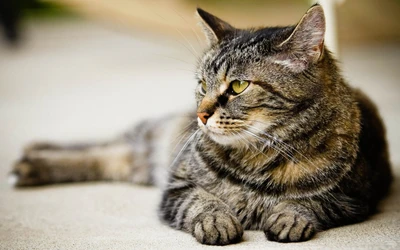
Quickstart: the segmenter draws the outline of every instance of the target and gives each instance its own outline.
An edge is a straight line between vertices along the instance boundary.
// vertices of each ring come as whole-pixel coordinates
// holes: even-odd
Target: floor
[[[5,180],[13,161],[19,158],[23,145],[32,140],[49,139],[60,141],[69,141],[103,139],[117,135],[133,123],[144,118],[187,109],[195,104],[192,99],[195,82],[193,72],[196,56],[203,46],[195,41],[190,46],[186,40],[161,37],[144,33],[126,34],[119,30],[82,20],[78,21],[34,22],[26,27],[25,39],[18,48],[9,48],[4,44],[0,44],[0,149],[0,249],[177,249],[202,248],[191,236],[160,224],[156,216],[156,209],[159,193],[157,189],[113,183],[74,184],[21,190],[9,188]],[[400,83],[400,44],[371,44],[341,48],[340,59],[344,74],[351,84],[361,88],[376,101],[386,124],[393,166],[397,177],[392,194],[382,205],[381,212],[365,223],[334,229],[320,234],[312,241],[296,245],[299,249],[322,248],[364,248],[397,249],[400,245],[400,155],[396,154],[400,149]],[[227,248],[262,247],[267,249],[278,248],[291,248],[291,246],[266,241],[261,232],[246,232],[243,243]]]

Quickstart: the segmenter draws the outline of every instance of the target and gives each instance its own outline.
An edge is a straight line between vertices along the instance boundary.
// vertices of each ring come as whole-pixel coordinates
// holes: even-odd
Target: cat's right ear
[[[233,33],[235,30],[235,28],[231,26],[231,25],[215,16],[199,8],[197,8],[197,13],[200,20],[200,24],[202,27],[207,39],[208,44],[210,45],[215,44],[222,40],[222,39],[228,35]]]

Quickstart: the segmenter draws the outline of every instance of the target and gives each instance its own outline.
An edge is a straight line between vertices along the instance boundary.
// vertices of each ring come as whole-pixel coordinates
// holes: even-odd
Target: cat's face
[[[323,52],[323,32],[320,34],[324,15],[319,10],[307,19],[307,13],[297,27],[267,28],[255,30],[239,30],[206,12],[199,10],[199,14],[202,18],[208,31],[210,47],[205,53],[199,62],[197,70],[198,85],[196,91],[198,122],[199,126],[212,140],[223,145],[231,145],[248,144],[270,128],[279,126],[301,109],[316,95],[320,94],[321,86],[316,80],[319,76],[315,66]],[[315,27],[316,30],[309,31],[310,26]]]

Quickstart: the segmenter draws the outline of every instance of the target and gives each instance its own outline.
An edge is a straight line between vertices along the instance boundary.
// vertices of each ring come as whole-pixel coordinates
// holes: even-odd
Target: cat
[[[317,4],[312,6],[295,26],[251,29],[239,29],[201,9],[196,10],[208,42],[208,48],[198,62],[196,74],[198,81],[195,93],[198,111],[182,115],[172,115],[157,119],[144,121],[114,140],[100,144],[59,145],[45,142],[31,144],[25,148],[23,156],[13,167],[12,175],[15,186],[19,187],[67,182],[111,180],[159,186],[163,192],[159,208],[159,218],[171,227],[192,234],[198,242],[210,245],[224,245],[241,242],[244,230],[263,230],[268,240],[282,242],[296,242],[309,240],[319,231],[365,220],[375,210],[378,203],[389,191],[392,178],[384,127],[376,107],[366,95],[348,85],[342,77],[335,60],[324,44],[325,20],[322,7]],[[177,143],[172,143],[177,138],[183,138]],[[180,145],[174,149],[173,144]]]

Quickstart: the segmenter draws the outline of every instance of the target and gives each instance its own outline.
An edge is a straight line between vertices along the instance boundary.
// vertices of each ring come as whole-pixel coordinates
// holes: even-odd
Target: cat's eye
[[[200,93],[203,95],[205,95],[207,91],[207,85],[205,81],[202,81],[200,82],[201,86]]]
[[[239,94],[243,92],[249,85],[250,83],[247,81],[233,80],[230,85],[231,89],[234,94]]]

